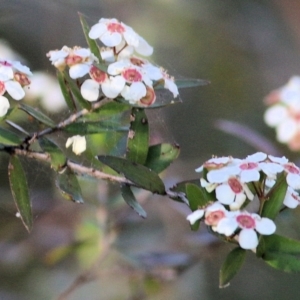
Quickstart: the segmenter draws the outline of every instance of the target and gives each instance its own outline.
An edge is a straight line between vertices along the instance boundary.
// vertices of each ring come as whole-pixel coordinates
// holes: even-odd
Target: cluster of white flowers
[[[282,143],[286,143],[291,150],[295,151],[300,150],[300,76],[293,76],[286,85],[276,90],[271,92],[265,99],[266,104],[270,106],[266,111],[264,117],[265,123],[271,127],[276,128],[277,140]]]
[[[103,43],[105,47],[100,49],[100,55],[105,64],[107,71],[99,68],[98,59],[91,53],[90,49],[75,47],[72,49],[65,46],[60,50],[50,51],[47,55],[54,66],[61,71],[67,66],[69,67],[69,74],[72,79],[76,79],[89,74],[91,78],[85,80],[81,86],[81,93],[84,99],[88,101],[96,101],[99,99],[100,89],[105,96],[109,98],[115,98],[120,95],[131,104],[135,104],[145,106],[150,106],[155,102],[156,98],[155,92],[153,88],[154,83],[160,82],[172,93],[174,97],[178,97],[178,90],[173,78],[170,77],[164,69],[155,66],[146,60],[135,56],[135,52],[144,56],[150,56],[153,52],[153,48],[130,27],[121,22],[116,19],[107,19],[101,18],[98,23],[91,27],[89,34],[90,39],[99,39]]]
[[[249,185],[260,181],[266,186],[262,186],[262,192],[266,192],[276,183],[277,175],[282,172],[285,172],[288,189],[283,204],[290,208],[296,208],[300,203],[300,197],[296,190],[300,188],[300,170],[294,163],[290,162],[284,157],[276,157],[259,152],[242,159],[230,157],[222,157],[209,159],[199,168],[195,170],[198,172],[205,170],[205,178],[200,179],[201,186],[206,189],[209,193],[215,192],[216,201],[204,207],[200,207],[187,217],[192,225],[198,220],[204,218],[205,223],[210,226],[217,233],[227,236],[234,236],[238,241],[241,247],[245,249],[251,249],[256,248],[258,241],[257,235],[255,231],[263,235],[271,234],[275,232],[276,227],[273,221],[267,218],[261,218],[259,215],[247,212],[243,208],[247,199],[253,201],[255,194],[250,190]],[[264,180],[261,180],[263,175]]]
[[[15,100],[21,100],[25,95],[25,91],[24,93],[23,87],[29,85],[31,81],[27,78],[32,74],[28,67],[24,66],[20,62],[16,61],[4,60],[0,59],[0,117],[5,116],[10,106],[8,99],[3,95],[7,93]]]

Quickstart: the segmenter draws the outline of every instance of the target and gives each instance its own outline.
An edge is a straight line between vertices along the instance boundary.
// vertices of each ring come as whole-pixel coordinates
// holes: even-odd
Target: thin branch
[[[66,165],[72,170],[76,173],[80,175],[88,175],[97,179],[107,180],[122,184],[126,184],[135,185],[130,181],[126,179],[126,178],[108,174],[100,171],[93,168],[89,168],[76,163],[69,160],[68,159]],[[49,163],[51,163],[51,161],[50,156],[46,153],[37,152],[25,150],[17,149],[13,151],[18,155],[25,156],[29,158],[32,158]]]
[[[102,99],[102,100],[92,104],[92,106],[90,110],[86,109],[84,109],[78,112],[73,114],[66,119],[62,121],[56,126],[51,128],[47,128],[37,133],[35,133],[37,138],[46,134],[49,134],[56,131],[61,129],[72,123],[73,123],[81,117],[95,110],[108,103],[113,101],[112,99],[106,98],[104,99]]]

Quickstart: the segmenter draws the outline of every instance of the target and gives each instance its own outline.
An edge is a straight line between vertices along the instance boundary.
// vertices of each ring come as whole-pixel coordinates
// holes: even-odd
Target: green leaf
[[[137,201],[130,187],[130,186],[126,185],[126,184],[121,186],[121,191],[123,198],[128,205],[140,216],[143,218],[147,218],[147,214],[141,206]]]
[[[138,108],[132,108],[131,115],[130,117],[132,121],[128,135],[127,144],[127,149],[126,158],[131,161],[143,165],[146,161],[148,152],[149,142],[149,129],[148,120],[146,115],[144,109]]]
[[[6,146],[17,146],[21,144],[22,144],[23,141],[21,137],[20,137],[14,133],[8,130],[1,127],[0,128],[0,144],[2,144]]]
[[[285,237],[275,234],[273,234],[269,236],[262,236],[260,237],[264,240],[265,246],[265,251],[268,252],[277,252],[289,254],[300,254],[300,241],[295,240],[290,238]]]
[[[276,252],[266,252],[263,256],[263,260],[269,265],[274,268],[286,272],[299,272],[300,270],[300,259],[294,255]]]
[[[99,48],[95,40],[89,38],[89,33],[90,29],[83,15],[84,14],[78,13],[79,15],[80,20],[85,37],[88,45],[91,51],[99,60],[100,61],[103,59],[101,58]]]
[[[41,137],[38,139],[39,143],[39,144],[43,151],[49,153],[51,160],[51,165],[55,171],[59,171],[66,163],[66,157],[62,151],[55,143],[48,139],[44,137]]]
[[[86,109],[89,110],[91,109],[91,103],[85,100],[82,96],[79,88],[74,80],[70,77],[68,72],[65,71],[64,74],[64,76],[67,82],[72,93],[78,102],[81,107]]]
[[[158,194],[165,195],[165,189],[164,184],[158,175],[154,172],[142,165],[137,164],[123,158],[111,156],[97,156],[98,160],[107,165],[114,170],[119,173],[124,174],[125,178],[131,181],[139,187],[150,191]]]
[[[19,108],[40,122],[46,125],[51,127],[55,127],[56,125],[54,121],[53,121],[47,116],[41,112],[31,107],[21,103],[19,104]]]
[[[195,179],[193,180],[185,181],[177,183],[177,184],[170,188],[170,192],[171,190],[172,192],[186,195],[186,187],[188,183],[191,183],[196,185],[199,186],[200,182],[200,180],[199,179]],[[174,197],[168,196],[172,199],[176,201],[182,202],[189,205],[188,203],[182,201],[181,197],[177,197],[177,196]]]
[[[210,200],[211,199],[208,199],[205,193],[205,189],[197,185],[191,183],[187,183],[186,188],[186,192],[190,207],[192,211],[194,211],[198,209],[199,207],[203,207],[207,205]]]
[[[66,103],[68,107],[71,111],[75,111],[76,109],[75,104],[72,97],[70,93],[70,91],[66,83],[65,77],[63,72],[57,71],[57,76],[61,91]]]
[[[219,284],[220,288],[223,288],[229,285],[230,281],[236,274],[239,271],[243,264],[245,260],[246,254],[246,250],[243,249],[239,247],[234,249],[230,252],[226,258],[226,259],[221,268],[220,273]]]
[[[205,192],[204,193],[205,189],[196,185],[191,183],[187,183],[186,188],[186,193],[189,203],[189,205],[192,211],[196,210],[200,207],[205,207],[208,203],[211,200],[207,199]],[[198,220],[195,224],[191,225],[191,229],[194,230],[198,230],[200,224],[200,220]]]
[[[283,172],[278,178],[276,183],[269,193],[269,198],[265,201],[262,212],[262,217],[266,217],[271,219],[274,220],[282,207],[288,186],[286,180],[286,176]]]
[[[105,104],[99,108],[95,110],[94,111],[92,114],[96,114],[97,118],[99,118],[100,116],[101,119],[113,116],[124,112],[130,109],[132,107],[127,103],[122,103],[114,101],[113,101]]]
[[[25,173],[18,157],[13,154],[10,158],[8,169],[8,173],[9,177],[11,192],[22,221],[26,229],[29,231],[32,229],[33,220],[28,188]]]
[[[120,132],[126,132],[128,131],[128,127],[124,126],[120,126],[120,124],[119,123],[111,122],[107,122],[103,121],[101,122],[97,121],[99,122],[80,122],[72,123],[63,128],[63,130],[73,134],[85,135],[90,134],[95,134],[109,131]]]
[[[179,146],[166,143],[162,143],[164,144],[153,145],[149,147],[148,152],[147,159],[145,165],[147,167],[155,172],[159,174],[163,171],[179,156],[180,150]]]
[[[71,200],[77,203],[81,203],[85,202],[83,201],[81,189],[76,176],[74,172],[69,168],[67,168],[62,172],[57,174],[56,185],[59,189],[62,194],[66,199]]]

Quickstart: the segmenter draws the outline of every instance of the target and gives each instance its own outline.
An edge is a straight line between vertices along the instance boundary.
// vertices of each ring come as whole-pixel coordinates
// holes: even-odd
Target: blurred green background
[[[181,91],[182,103],[149,112],[150,123],[153,127],[152,141],[177,142],[181,147],[181,156],[163,176],[168,186],[180,181],[198,177],[193,170],[213,155],[232,155],[236,157],[243,157],[263,148],[259,141],[251,145],[216,128],[215,122],[220,119],[237,122],[274,141],[275,133],[263,123],[264,106],[263,98],[272,90],[286,83],[291,76],[300,73],[300,3],[292,0],[257,1],[231,0],[184,0],[58,0],[47,1],[33,0],[1,0],[0,5],[0,37],[22,56],[27,65],[34,71],[44,70],[50,74],[56,74],[45,55],[50,50],[59,49],[63,46],[86,46],[77,13],[82,12],[91,26],[102,17],[109,18],[115,17],[132,27],[154,47],[153,61],[167,69],[169,73],[179,78],[199,78],[209,80],[211,85]],[[50,169],[32,161],[23,161],[30,176],[29,181],[35,221],[33,230],[29,235],[15,216],[16,210],[8,188],[7,171],[7,156],[3,155],[1,159],[0,250],[0,300],[29,299],[89,299],[191,299],[299,299],[298,287],[300,276],[296,274],[286,274],[272,269],[249,253],[246,264],[227,289],[218,289],[219,267],[232,247],[220,243],[204,231],[191,232],[185,218],[189,212],[185,207],[168,199],[144,193],[136,194],[149,216],[143,221],[118,198],[118,187],[104,183],[81,181],[86,203],[82,205],[66,202],[55,190]],[[299,239],[299,211],[284,214],[278,221],[278,232]],[[286,146],[277,146],[270,151],[277,151],[296,161],[297,154],[289,152]],[[111,233],[114,241],[110,251],[105,251],[107,232]],[[84,284],[89,276],[77,276],[94,265],[92,280]],[[61,294],[71,287],[68,297]],[[77,277],[76,287],[72,291],[72,284]]]

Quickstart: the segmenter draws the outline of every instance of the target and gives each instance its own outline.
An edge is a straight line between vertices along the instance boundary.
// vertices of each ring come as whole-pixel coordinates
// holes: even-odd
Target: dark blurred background
[[[243,157],[261,149],[260,143],[251,145],[215,127],[216,121],[220,119],[233,121],[248,127],[275,143],[275,133],[263,123],[264,106],[263,98],[272,90],[286,83],[291,76],[300,74],[300,2],[291,0],[248,0],[210,0],[101,0],[54,0],[50,1],[30,0],[0,0],[0,38],[6,41],[22,58],[33,71],[45,71],[50,74],[56,74],[45,55],[49,50],[58,49],[65,45],[86,47],[77,12],[83,13],[91,26],[102,17],[109,18],[115,17],[132,27],[154,47],[153,61],[167,69],[169,73],[179,78],[199,78],[209,80],[210,85],[180,91],[182,103],[149,113],[150,123],[155,126],[155,134],[162,141],[177,142],[181,147],[181,156],[165,174],[165,181],[169,186],[178,181],[198,177],[193,170],[213,155],[228,155]],[[141,193],[137,195],[149,215],[146,220],[141,220],[118,199],[116,189],[104,183],[82,181],[83,191],[87,199],[86,204],[79,206],[62,199],[48,180],[50,170],[30,161],[24,161],[27,171],[35,174],[29,178],[35,219],[34,230],[29,234],[25,231],[20,220],[15,217],[15,208],[8,188],[7,171],[7,157],[3,156],[1,160],[0,243],[0,300],[25,299],[66,299],[58,296],[70,286],[76,277],[96,262],[103,249],[105,230],[100,226],[110,219],[114,220],[116,238],[110,254],[98,268],[96,279],[75,289],[67,299],[231,299],[299,299],[298,288],[300,276],[296,274],[286,274],[272,269],[249,253],[246,264],[227,289],[218,289],[219,267],[232,246],[221,244],[203,231],[191,233],[185,217],[189,212],[182,205],[163,198]],[[282,215],[278,223],[278,232],[299,239],[299,211]],[[290,158],[297,159],[297,154],[289,152],[285,146],[277,145],[276,150]],[[107,198],[111,199],[111,206],[107,204]]]

